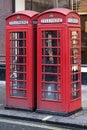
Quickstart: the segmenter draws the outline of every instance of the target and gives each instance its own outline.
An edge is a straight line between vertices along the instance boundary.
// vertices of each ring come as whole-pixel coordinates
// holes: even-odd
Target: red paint
[[[81,38],[80,19],[79,15],[71,10],[67,9],[60,8],[56,9],[51,9],[44,12],[39,15],[38,19],[37,32],[38,32],[37,37],[37,96],[37,110],[40,111],[45,111],[63,113],[68,113],[77,110],[81,108],[81,61],[80,63],[81,57]]]
[[[9,107],[17,108],[30,109],[32,110],[33,109],[37,106],[36,105],[34,98],[36,98],[36,92],[35,94],[36,89],[35,74],[35,61],[36,57],[35,53],[36,49],[36,24],[33,23],[36,23],[37,19],[38,12],[32,11],[22,11],[13,14],[6,19],[6,106]]]

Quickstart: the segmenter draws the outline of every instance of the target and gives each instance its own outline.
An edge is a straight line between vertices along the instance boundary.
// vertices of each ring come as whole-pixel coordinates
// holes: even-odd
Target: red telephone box
[[[28,109],[32,110],[36,107],[35,104],[34,98],[36,98],[35,92],[34,92],[36,89],[36,85],[34,84],[35,68],[34,70],[35,60],[35,56],[34,56],[36,45],[36,30],[37,18],[38,12],[32,11],[21,11],[16,13],[15,13],[8,17],[7,16],[6,23],[6,107],[11,108],[15,108]]]
[[[74,111],[81,109],[81,58],[81,38],[80,19],[79,15],[71,10],[62,8],[57,8],[55,9],[51,9],[44,12],[39,15],[38,19],[37,32],[38,32],[37,39],[38,43],[37,44],[37,72],[37,91],[38,95],[37,104],[37,111],[42,112],[49,112],[61,114],[68,114]]]

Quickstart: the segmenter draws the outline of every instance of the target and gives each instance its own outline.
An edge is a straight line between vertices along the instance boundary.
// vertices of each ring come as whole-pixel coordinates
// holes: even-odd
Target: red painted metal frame
[[[80,94],[78,98],[72,99],[71,98],[71,93],[73,92],[71,88],[72,81],[71,78],[71,73],[72,75],[71,69],[70,71],[72,65],[71,62],[71,53],[70,48],[71,50],[71,44],[70,31],[79,31],[79,35],[81,33],[80,26],[80,20],[79,15],[74,12],[71,10],[65,9],[61,9],[62,8],[58,9],[54,9],[48,10],[39,15],[38,19],[37,32],[38,32],[37,37],[37,111],[51,112],[55,113],[54,112],[65,114],[68,113],[81,109],[81,65],[80,61],[81,57],[81,35],[80,35],[79,36],[79,47],[78,45],[79,51],[79,57],[78,55],[79,63],[78,62],[79,66],[80,69],[78,73],[79,73],[79,89],[77,89],[77,91],[79,90],[79,94]],[[43,93],[42,86],[42,50],[43,46],[42,45],[42,32],[45,31],[53,31],[51,30],[56,31],[54,30],[59,30],[60,32],[60,53],[61,64],[60,65],[60,71],[61,78],[60,85],[61,91],[60,89],[61,95],[61,100],[56,100],[44,98],[43,100],[42,95],[42,91]],[[53,19],[51,18],[62,18],[62,22],[56,23],[58,22],[52,23],[45,23],[49,21],[49,19]],[[68,18],[73,18],[78,19],[78,23],[70,23],[68,22]],[[48,19],[47,21],[43,21],[47,19]],[[51,91],[47,91],[48,92],[53,92]],[[43,20],[42,22],[41,24],[41,20]],[[58,64],[57,65],[58,67]]]
[[[36,24],[33,24],[34,21],[36,23],[38,12],[32,11],[22,11],[12,14],[11,16],[7,17],[6,22],[6,107],[10,108],[16,108],[32,110],[36,107],[36,101],[34,100],[36,97],[35,90],[36,92],[36,84],[35,79],[34,77],[36,72],[35,71],[35,56],[34,54],[36,50],[35,51],[36,45],[36,40],[34,40],[36,37]],[[12,33],[12,35],[16,33],[16,35],[20,35],[20,31],[21,33],[25,32],[27,37],[21,40],[25,41],[25,48],[26,52],[25,55],[22,51],[21,53],[23,53],[22,56],[22,60],[24,56],[26,61],[24,63],[25,65],[25,71],[20,72],[16,72],[16,74],[21,74],[26,77],[24,80],[22,78],[22,82],[20,79],[16,79],[16,82],[22,83],[25,82],[25,88],[11,88],[11,81],[13,81],[12,77],[11,79],[10,76],[11,71],[10,64],[13,64],[14,64],[12,60],[12,63],[11,63],[10,58],[12,58],[11,50],[12,48],[15,50],[18,49],[19,52],[19,48],[24,48],[22,47],[17,47],[13,48],[13,46],[11,49],[11,42],[10,33]],[[14,22],[13,25],[9,25],[9,22],[12,21],[18,21],[22,20],[21,21],[25,20],[28,21],[28,24],[24,24],[14,25]],[[24,90],[26,94],[25,96],[19,96],[21,95],[15,96],[17,95],[11,95],[11,90],[16,91],[21,91],[22,89],[22,93]],[[24,68],[22,65],[23,65],[23,62],[19,62],[19,66],[22,66]],[[20,42],[21,39],[15,39],[19,42]],[[20,57],[20,53],[17,57],[18,58]],[[16,54],[13,56],[16,57]],[[18,87],[18,83],[17,86],[15,87]],[[16,45],[16,42],[15,43]],[[17,64],[16,65],[17,67]]]

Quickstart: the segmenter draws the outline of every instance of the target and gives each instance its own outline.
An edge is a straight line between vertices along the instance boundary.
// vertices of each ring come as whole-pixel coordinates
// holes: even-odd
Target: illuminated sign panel
[[[9,25],[19,25],[24,24],[22,25],[27,24],[28,24],[28,21],[26,20],[19,20],[17,21],[11,21],[10,20]]]
[[[50,19],[41,19],[41,23],[59,23],[63,22],[63,19],[61,18],[52,18]]]
[[[75,18],[68,18],[68,23],[79,23],[79,20]]]

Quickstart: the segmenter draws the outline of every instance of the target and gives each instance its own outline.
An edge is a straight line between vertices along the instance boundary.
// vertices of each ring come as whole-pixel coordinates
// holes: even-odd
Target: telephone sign
[[[25,20],[18,21],[20,20],[16,21],[9,21],[9,25],[19,25],[24,24],[28,24],[28,22],[29,21]]]
[[[52,18],[48,19],[41,19],[41,23],[58,23],[62,22],[62,18]]]
[[[72,18],[68,18],[68,22],[71,23],[78,23],[80,21],[78,19]]]

